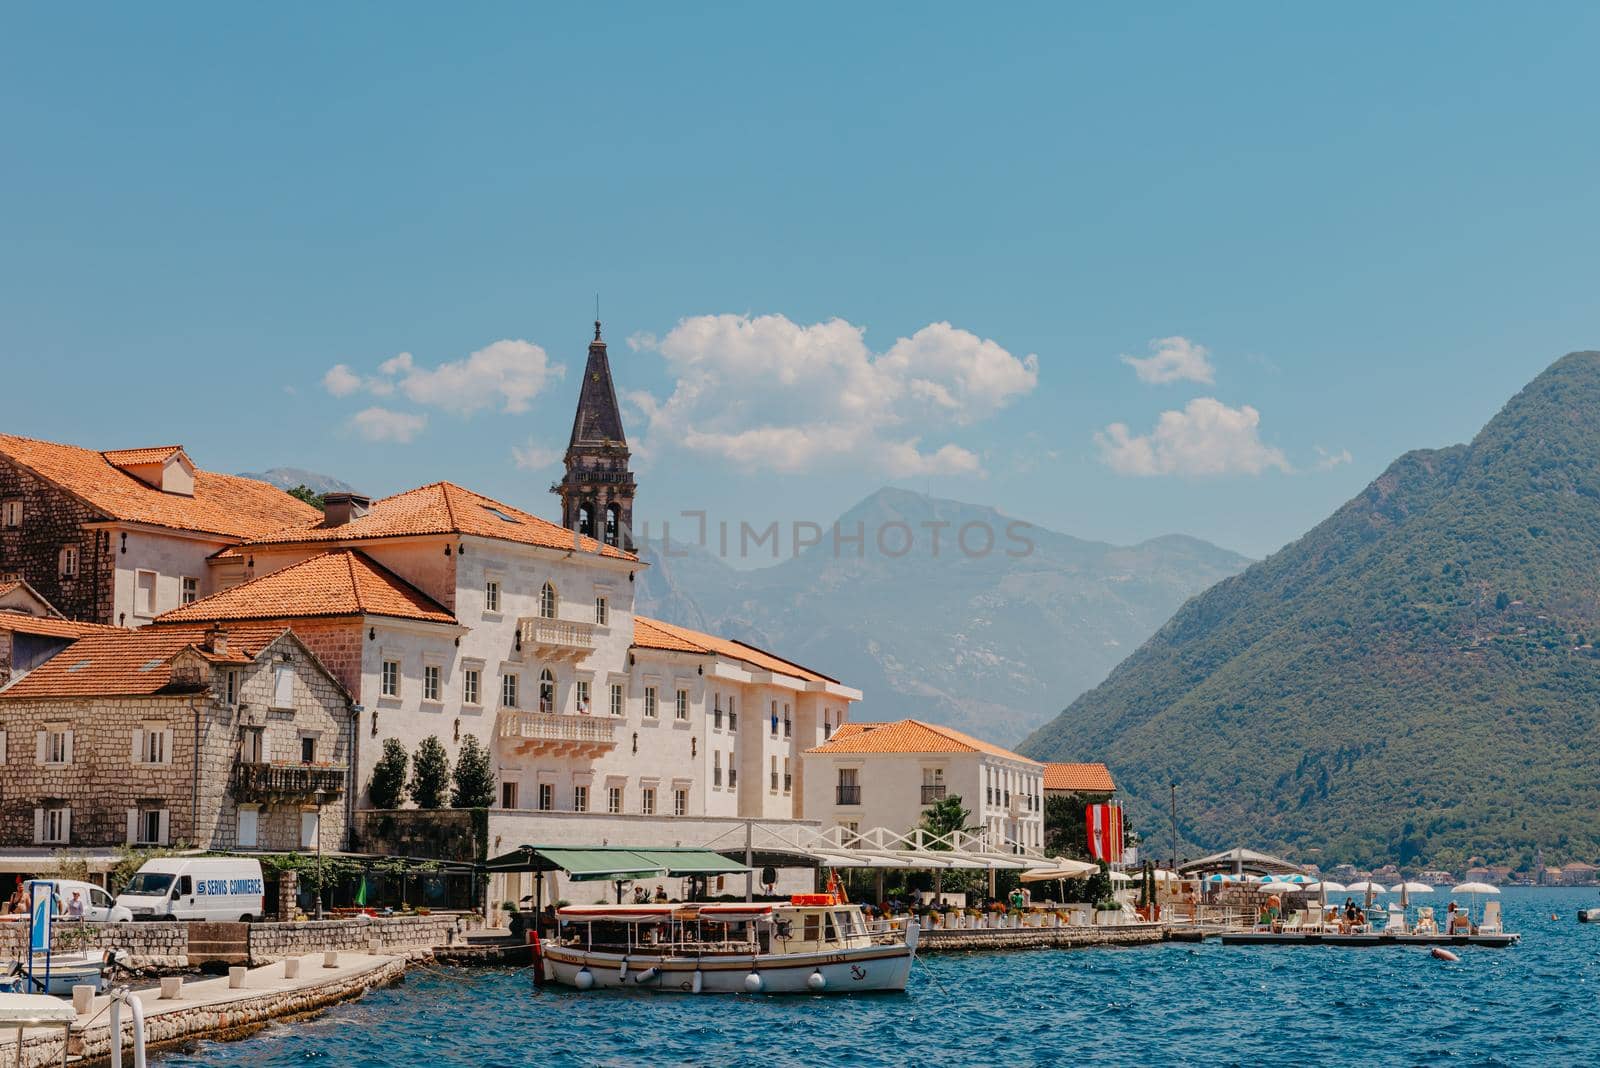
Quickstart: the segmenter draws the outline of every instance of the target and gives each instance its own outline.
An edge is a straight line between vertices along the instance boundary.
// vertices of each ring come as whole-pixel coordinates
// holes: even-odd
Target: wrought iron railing
[[[945,798],[947,791],[946,785],[941,784],[921,786],[921,804],[928,805]]]
[[[861,787],[857,785],[841,785],[837,788],[837,805],[861,805]]]
[[[246,799],[277,796],[308,797],[318,795],[338,795],[345,789],[349,770],[342,766],[336,766],[282,762],[255,762],[239,761],[234,764],[231,778],[232,790],[236,797]]]

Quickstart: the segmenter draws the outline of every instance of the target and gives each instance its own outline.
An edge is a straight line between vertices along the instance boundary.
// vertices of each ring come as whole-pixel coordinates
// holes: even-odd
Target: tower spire
[[[611,373],[606,344],[602,339],[597,299],[594,339],[589,345],[572,431],[565,457],[565,476],[550,489],[562,499],[562,522],[564,527],[631,551],[632,504],[636,485],[628,464],[630,456]]]

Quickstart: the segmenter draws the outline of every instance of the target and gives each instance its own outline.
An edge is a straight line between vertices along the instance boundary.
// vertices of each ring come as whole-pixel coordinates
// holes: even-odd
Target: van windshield
[[[172,874],[148,872],[140,872],[135,875],[123,891],[125,894],[144,896],[157,896],[164,895],[172,885],[174,878]]]

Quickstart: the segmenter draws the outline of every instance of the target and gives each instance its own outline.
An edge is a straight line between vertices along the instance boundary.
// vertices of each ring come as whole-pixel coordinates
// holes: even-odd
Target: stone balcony
[[[607,715],[552,713],[503,708],[499,712],[497,734],[509,751],[518,755],[568,757],[597,757],[615,748],[618,718]]]
[[[231,777],[231,789],[236,800],[250,802],[268,802],[284,800],[328,801],[341,795],[346,787],[348,769],[342,766],[307,764],[288,762],[253,762],[239,761],[234,764]]]
[[[541,661],[580,661],[593,650],[594,624],[538,617],[525,617],[518,620],[517,647],[523,659]]]

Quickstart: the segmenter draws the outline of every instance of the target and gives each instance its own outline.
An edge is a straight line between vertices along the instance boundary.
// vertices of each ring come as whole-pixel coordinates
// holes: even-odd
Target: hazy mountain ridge
[[[1009,745],[1048,718],[1060,693],[1077,693],[1093,685],[1188,597],[1246,565],[1248,559],[1195,538],[1168,536],[1125,547],[1089,541],[1023,523],[989,508],[885,488],[862,501],[837,520],[842,532],[865,531],[865,545],[822,543],[765,568],[737,571],[703,548],[676,546],[670,555],[653,545],[635,597],[639,612],[751,641],[864,690],[866,697],[855,713],[860,719],[918,715]],[[961,529],[969,528],[963,551]]]
[[[1600,353],[1576,353],[1561,359],[1509,402],[1468,445],[1405,453],[1365,490],[1296,542],[1190,602],[1105,681],[1028,740],[1024,750],[1037,757],[1107,759],[1130,794],[1136,817],[1164,841],[1167,784],[1180,781],[1180,834],[1203,847],[1247,844],[1307,849],[1358,862],[1419,857],[1446,863],[1474,854],[1511,858],[1542,844],[1548,855],[1594,859],[1600,840],[1591,818],[1599,801],[1592,731],[1600,712],[1600,663],[1592,649],[1600,615]]]
[[[355,487],[333,476],[295,467],[274,467],[262,472],[241,472],[238,477],[248,478],[264,482],[286,490],[302,485],[319,494],[331,492],[355,492]]]

